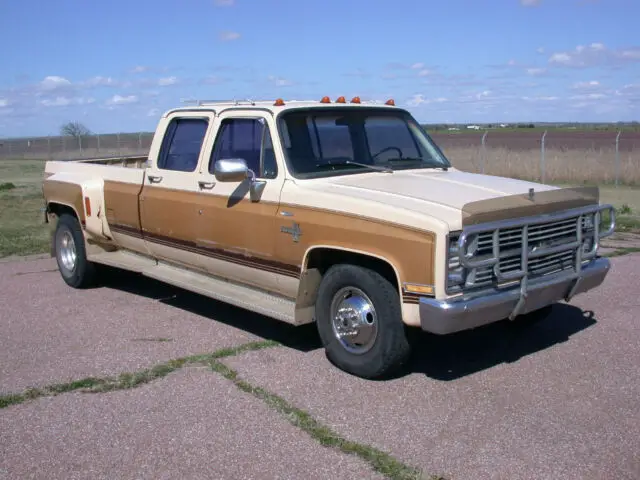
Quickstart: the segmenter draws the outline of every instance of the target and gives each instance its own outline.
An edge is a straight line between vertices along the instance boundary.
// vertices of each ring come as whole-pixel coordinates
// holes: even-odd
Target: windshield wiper
[[[392,158],[385,160],[389,163],[414,162],[424,163],[423,157],[399,157],[397,158]],[[441,169],[448,172],[448,166],[435,164],[426,164],[421,168],[437,169]]]
[[[316,164],[316,168],[324,168],[326,167],[337,166],[354,165],[367,168],[372,170],[379,171],[387,173],[392,173],[394,172],[392,168],[388,167],[380,166],[376,166],[347,160],[339,162],[331,163]]]

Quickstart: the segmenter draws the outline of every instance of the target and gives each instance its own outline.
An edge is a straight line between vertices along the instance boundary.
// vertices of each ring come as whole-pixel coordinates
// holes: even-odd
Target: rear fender
[[[56,204],[68,206],[74,211],[83,229],[88,236],[98,239],[110,240],[110,233],[106,220],[104,205],[104,180],[98,177],[91,177],[61,172],[50,176],[43,181],[43,191],[48,211],[50,204]]]

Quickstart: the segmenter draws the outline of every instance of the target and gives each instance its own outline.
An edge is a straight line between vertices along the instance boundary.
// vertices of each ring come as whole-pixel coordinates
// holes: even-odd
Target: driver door
[[[200,191],[196,241],[199,248],[206,252],[205,269],[214,275],[270,291],[278,291],[278,275],[297,276],[296,266],[282,264],[273,260],[277,231],[276,218],[281,190],[284,182],[284,170],[278,167],[272,141],[275,130],[272,117],[266,113],[230,111],[220,113],[216,137],[208,161],[203,162],[199,182],[202,187]],[[252,182],[248,179],[228,181],[220,181],[214,176],[215,162],[226,159],[243,159],[255,175],[254,194],[252,199]]]

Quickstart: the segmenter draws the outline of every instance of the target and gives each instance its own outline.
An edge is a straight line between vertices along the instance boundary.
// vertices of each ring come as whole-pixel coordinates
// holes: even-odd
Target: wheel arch
[[[325,272],[333,265],[341,263],[347,263],[369,268],[379,273],[394,285],[402,303],[402,286],[400,273],[396,265],[388,258],[368,251],[340,246],[319,244],[312,246],[305,251],[301,267],[301,273],[296,302],[296,323],[312,323],[315,319],[315,303],[319,286]]]

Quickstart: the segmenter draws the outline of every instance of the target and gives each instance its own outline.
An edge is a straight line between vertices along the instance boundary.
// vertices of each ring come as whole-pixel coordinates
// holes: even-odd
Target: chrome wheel
[[[340,343],[349,353],[362,354],[370,350],[373,346],[377,337],[378,329],[378,321],[376,311],[373,303],[363,291],[354,287],[346,287],[341,289],[335,294],[331,303],[330,313],[332,321],[333,333]]]
[[[75,244],[71,232],[65,231],[61,233],[58,245],[58,249],[60,261],[65,269],[72,273],[75,269],[77,256]]]

